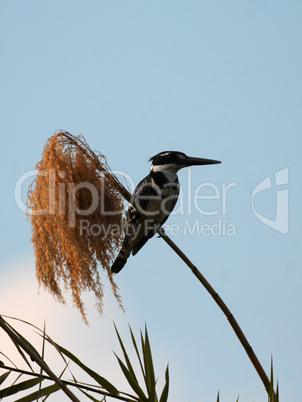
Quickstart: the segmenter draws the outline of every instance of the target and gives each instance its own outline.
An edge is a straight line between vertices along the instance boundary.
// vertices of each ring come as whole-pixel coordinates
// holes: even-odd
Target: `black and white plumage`
[[[155,228],[156,224],[164,224],[175,206],[179,193],[179,183],[177,173],[181,168],[196,165],[203,165],[221,163],[219,161],[208,159],[189,157],[182,152],[172,151],[164,151],[148,159],[152,162],[149,175],[144,178],[137,186],[132,195],[132,198],[127,211],[127,216],[128,220],[125,238],[121,248],[111,268],[112,272],[117,273],[123,268],[130,254],[135,255],[155,233]]]

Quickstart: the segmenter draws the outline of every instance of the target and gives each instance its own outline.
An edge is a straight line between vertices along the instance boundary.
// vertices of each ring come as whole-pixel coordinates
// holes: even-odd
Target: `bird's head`
[[[148,160],[152,162],[151,171],[155,172],[159,172],[170,171],[171,173],[175,173],[182,168],[191,166],[196,165],[201,165],[216,164],[221,163],[220,161],[209,159],[200,158],[187,156],[187,155],[181,152],[175,151],[164,151],[155,155]]]

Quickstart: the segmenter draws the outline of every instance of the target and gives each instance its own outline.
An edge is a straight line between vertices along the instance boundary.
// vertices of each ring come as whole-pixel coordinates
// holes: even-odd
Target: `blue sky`
[[[219,388],[222,401],[240,400],[249,402],[267,400],[264,389],[242,348],[219,309],[183,263],[159,238],[152,239],[135,257],[130,258],[125,268],[116,278],[127,314],[120,311],[112,298],[106,277],[102,274],[106,295],[104,317],[98,317],[92,296],[85,296],[90,328],[84,326],[76,309],[59,305],[41,289],[39,293],[34,275],[34,258],[30,241],[30,225],[16,203],[15,187],[21,175],[35,168],[46,140],[55,130],[64,129],[74,134],[82,133],[92,148],[106,154],[111,169],[125,172],[136,183],[149,172],[148,157],[164,150],[179,150],[190,155],[222,160],[222,165],[195,168],[178,173],[185,194],[196,192],[200,183],[213,183],[221,197],[223,185],[233,184],[227,195],[227,210],[223,213],[221,199],[199,201],[204,211],[218,211],[213,215],[204,215],[193,205],[191,213],[187,213],[190,202],[184,199],[184,213],[171,216],[167,223],[181,229],[173,239],[190,257],[222,297],[238,320],[265,369],[269,371],[271,354],[274,358],[275,376],[279,379],[281,400],[297,400],[302,369],[301,258],[301,96],[302,92],[301,3],[297,1],[212,1],[17,1],[2,0],[0,7],[1,51],[1,190],[2,198],[0,275],[1,313],[14,315],[42,327],[45,318],[50,334],[81,356],[85,362],[114,380],[117,368],[111,349],[118,351],[112,324],[113,319],[126,339],[128,321],[137,333],[147,322],[159,378],[163,378],[165,365],[169,361],[171,378],[170,401],[214,401]],[[195,222],[212,228],[219,224],[235,226],[235,235],[206,235],[200,231],[193,236],[183,231],[186,224],[192,226]],[[273,187],[254,195],[254,208],[260,215],[256,216],[252,208],[252,191],[269,176]],[[276,187],[275,172],[288,172],[288,182]],[[275,230],[261,221],[261,216],[277,222]],[[199,195],[213,195],[213,185],[201,189]],[[278,224],[288,221],[288,233],[278,232]],[[22,185],[23,201],[26,196],[28,181]]]

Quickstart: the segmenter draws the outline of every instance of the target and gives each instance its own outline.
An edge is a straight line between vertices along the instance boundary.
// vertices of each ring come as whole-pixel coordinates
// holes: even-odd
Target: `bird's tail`
[[[111,267],[111,272],[115,273],[115,274],[119,272],[123,268],[126,263],[128,258],[129,258],[132,248],[131,241],[128,236],[126,237],[120,250],[112,266]]]

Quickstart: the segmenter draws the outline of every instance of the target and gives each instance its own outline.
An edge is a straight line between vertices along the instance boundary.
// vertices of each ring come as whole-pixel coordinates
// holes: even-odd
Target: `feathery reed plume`
[[[44,286],[58,301],[65,303],[61,288],[62,282],[66,290],[71,288],[73,304],[79,309],[83,319],[87,323],[82,297],[82,292],[86,290],[93,291],[96,297],[96,307],[101,314],[103,307],[103,288],[97,267],[99,261],[107,273],[113,293],[122,309],[121,300],[110,269],[115,250],[120,246],[123,236],[124,219],[123,212],[123,197],[117,189],[117,180],[110,170],[103,155],[92,151],[82,136],[76,137],[67,132],[59,131],[49,138],[44,148],[41,161],[37,164],[38,174],[29,189],[27,204],[27,215],[31,223],[32,239],[36,261],[36,274],[39,284]]]

